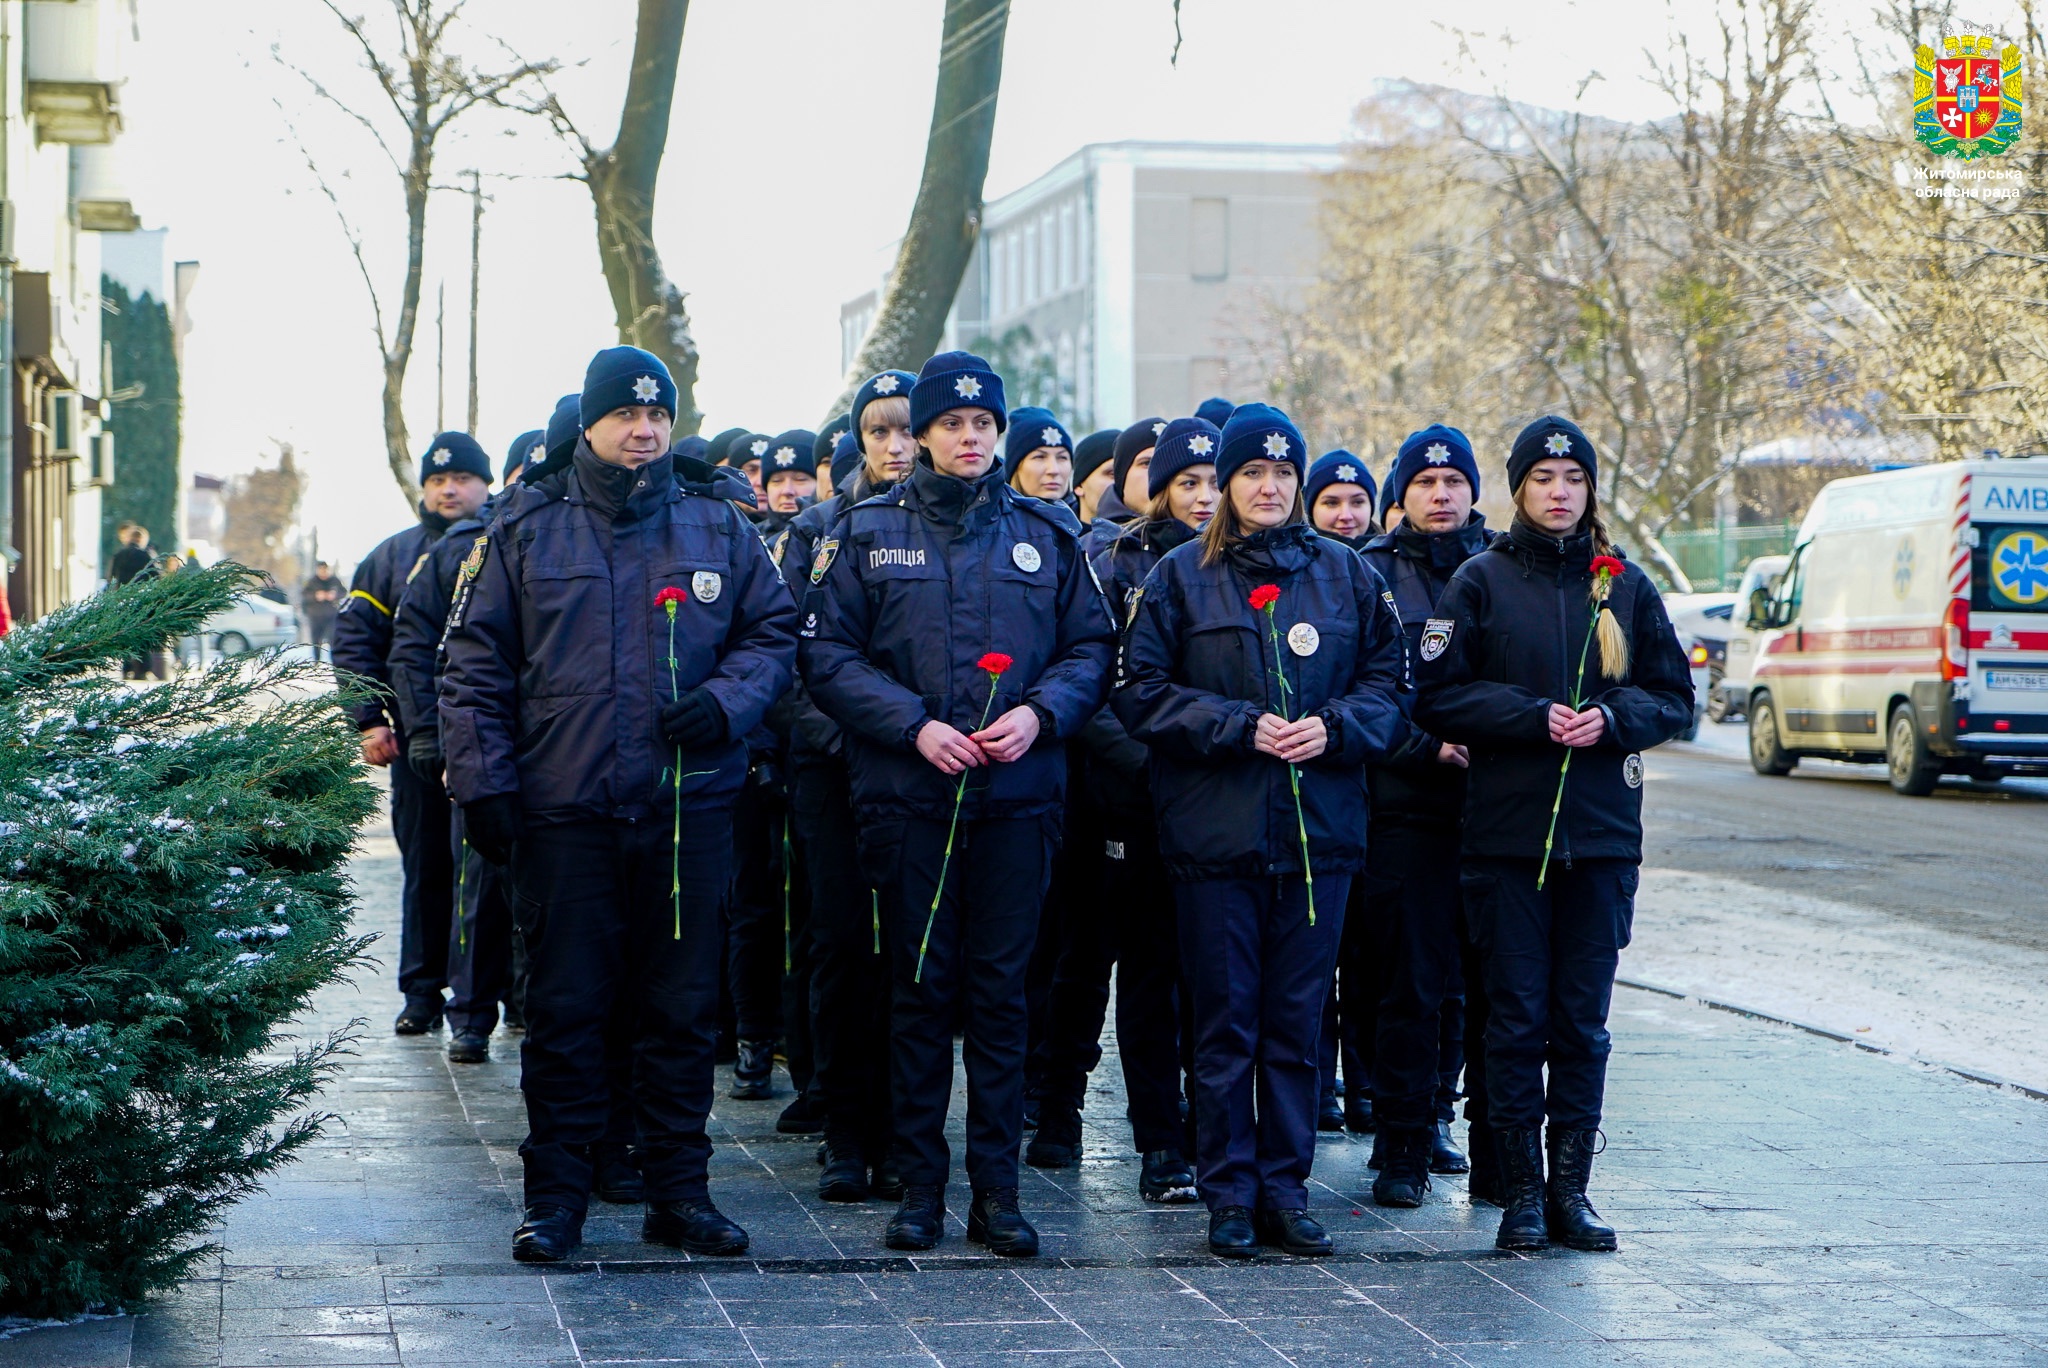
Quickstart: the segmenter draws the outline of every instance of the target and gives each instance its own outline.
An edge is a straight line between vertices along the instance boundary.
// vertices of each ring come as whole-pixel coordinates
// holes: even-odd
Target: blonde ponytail
[[[1627,674],[1630,662],[1630,645],[1628,635],[1607,603],[1613,580],[1596,574],[1593,581],[1593,591],[1597,606],[1596,629],[1601,676],[1617,682]],[[1597,495],[1589,490],[1587,510],[1581,525],[1590,535],[1596,557],[1614,557],[1614,547],[1604,522],[1598,514]]]

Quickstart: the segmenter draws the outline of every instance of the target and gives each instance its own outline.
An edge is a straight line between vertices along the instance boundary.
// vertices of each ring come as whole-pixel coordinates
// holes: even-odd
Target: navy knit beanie
[[[1219,485],[1226,485],[1238,470],[1249,461],[1260,459],[1291,462],[1299,475],[1306,472],[1307,446],[1299,431],[1286,414],[1273,406],[1256,402],[1238,406],[1221,430],[1221,451],[1217,463]]]
[[[637,347],[619,346],[597,352],[587,368],[580,400],[580,418],[585,429],[615,409],[643,405],[661,407],[673,418],[677,405],[677,389],[665,364],[651,353]]]
[[[817,434],[813,448],[813,461],[814,473],[824,474],[829,471],[832,455],[840,439],[851,431],[850,415],[842,415]]]
[[[862,415],[867,405],[877,399],[892,397],[908,398],[919,377],[904,370],[885,370],[865,380],[856,393],[850,411],[853,429],[858,436]]]
[[[1145,451],[1154,447],[1168,425],[1162,417],[1154,416],[1137,421],[1117,435],[1113,449],[1113,487],[1121,498],[1125,482],[1137,457]]]
[[[516,437],[509,446],[502,471],[501,481],[510,481],[515,470],[524,466],[533,459],[535,451],[544,445],[545,430],[531,430]]]
[[[834,489],[863,460],[862,449],[854,433],[849,431],[840,436],[831,455],[829,463],[829,482]]]
[[[672,455],[679,459],[706,460],[710,442],[699,434],[691,434],[680,439],[671,448]]]
[[[1220,430],[1227,421],[1234,408],[1234,404],[1220,396],[1212,396],[1201,403],[1195,411],[1195,416],[1205,419]]]
[[[1168,423],[1158,438],[1148,470],[1148,496],[1156,500],[1180,472],[1193,466],[1215,463],[1220,445],[1221,430],[1214,424],[1198,416],[1176,419]]]
[[[734,470],[740,470],[750,462],[764,460],[773,440],[768,434],[756,432],[744,434],[728,445],[725,464]]]
[[[978,408],[992,412],[999,435],[1007,426],[1007,412],[1002,381],[985,359],[963,350],[937,354],[923,364],[910,396],[912,434],[919,439],[932,422],[945,412],[963,408]]]
[[[1038,407],[1021,407],[1010,412],[1004,448],[1005,465],[1013,473],[1022,457],[1041,447],[1060,447],[1072,454],[1074,445],[1070,434],[1050,410]]]
[[[1074,447],[1074,482],[1077,487],[1102,465],[1112,460],[1118,431],[1113,429],[1104,429],[1091,433],[1080,440]]]
[[[1552,415],[1539,418],[1524,428],[1514,441],[1507,464],[1511,493],[1516,492],[1530,469],[1539,461],[1555,457],[1573,459],[1585,470],[1588,483],[1597,489],[1597,454],[1593,445],[1580,428],[1566,418]]]
[[[439,433],[422,458],[420,479],[422,484],[434,474],[466,473],[478,476],[488,484],[493,481],[495,473],[492,462],[479,443],[469,434],[457,431]]]
[[[735,441],[750,435],[750,430],[744,427],[734,427],[721,431],[709,440],[704,460],[715,466],[725,464],[727,460],[730,448]]]
[[[762,460],[761,478],[764,484],[774,474],[793,471],[812,476],[816,475],[816,458],[817,434],[808,429],[792,429],[772,438]]]
[[[1312,508],[1319,494],[1329,486],[1340,483],[1356,485],[1364,490],[1369,504],[1376,502],[1377,487],[1374,479],[1365,463],[1348,450],[1336,449],[1318,458],[1310,468],[1304,482],[1303,495],[1305,506]]]
[[[1440,424],[1433,424],[1407,436],[1389,470],[1384,506],[1390,508],[1401,503],[1407,486],[1416,474],[1431,467],[1445,467],[1461,471],[1470,482],[1475,502],[1480,488],[1480,476],[1469,441],[1459,429]]]

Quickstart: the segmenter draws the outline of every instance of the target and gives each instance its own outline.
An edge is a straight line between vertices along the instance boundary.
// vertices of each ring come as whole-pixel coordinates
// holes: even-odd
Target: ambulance
[[[1745,606],[1758,647],[1747,702],[1751,763],[1760,774],[1784,775],[1806,756],[1886,764],[1895,791],[1926,796],[1945,772],[1993,782],[2015,773],[2048,773],[2048,459],[1984,459],[1933,465],[1834,481],[1821,490],[1800,529],[1790,562],[1773,592]]]

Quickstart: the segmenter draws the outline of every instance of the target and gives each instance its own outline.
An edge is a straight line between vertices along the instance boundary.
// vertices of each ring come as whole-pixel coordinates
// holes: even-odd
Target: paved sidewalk
[[[1024,1206],[1043,1232],[1044,1258],[1002,1263],[965,1244],[957,1215],[932,1258],[895,1257],[879,1243],[887,1206],[833,1206],[815,1200],[814,1142],[773,1133],[782,1102],[718,1104],[713,1194],[754,1235],[750,1260],[698,1261],[637,1242],[638,1209],[594,1208],[580,1262],[544,1273],[510,1262],[522,1124],[514,1037],[498,1035],[491,1065],[450,1068],[441,1037],[393,1038],[396,854],[376,838],[355,866],[369,925],[386,931],[386,969],[320,997],[317,1025],[368,1018],[362,1051],[324,1101],[339,1117],[315,1148],[229,1217],[218,1237],[227,1253],[144,1314],[28,1331],[0,1342],[0,1365],[496,1365],[624,1362],[1140,1366],[1413,1364],[2048,1363],[2048,1105],[1793,1031],[1644,991],[1618,991],[1607,1153],[1595,1167],[1595,1199],[1622,1234],[1619,1255],[1499,1256],[1490,1246],[1497,1210],[1467,1203],[1461,1179],[1442,1180],[1419,1212],[1382,1212],[1370,1204],[1366,1140],[1327,1136],[1319,1147],[1313,1196],[1341,1251],[1334,1260],[1229,1266],[1206,1255],[1202,1212],[1140,1202],[1113,1052],[1097,1074],[1082,1168],[1025,1175]]]

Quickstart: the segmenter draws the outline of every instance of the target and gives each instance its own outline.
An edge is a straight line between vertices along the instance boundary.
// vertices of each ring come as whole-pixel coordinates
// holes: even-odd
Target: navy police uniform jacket
[[[465,557],[448,621],[439,707],[449,789],[457,803],[517,792],[528,823],[668,815],[678,796],[686,810],[724,808],[743,784],[748,766],[745,738],[792,680],[795,607],[753,528],[729,500],[752,501],[745,479],[692,458],[663,457],[635,471],[601,462],[580,441],[571,467],[504,496],[490,534]],[[660,711],[670,701],[701,686],[709,690],[725,715],[729,740],[682,756],[678,791],[676,749],[661,733]],[[656,597],[666,587],[683,592],[672,624]]]
[[[344,600],[335,627],[331,651],[334,668],[372,689],[372,695],[349,703],[348,711],[359,730],[387,724],[402,731],[402,719],[393,701],[388,662],[397,610],[409,581],[425,567],[428,553],[449,528],[446,519],[420,508],[417,524],[382,541],[356,567],[349,596]]]
[[[1487,546],[1491,536],[1480,513],[1474,511],[1465,527],[1441,533],[1424,533],[1405,524],[1369,540],[1359,553],[1388,585],[1404,630],[1411,667],[1418,657],[1423,630],[1458,567]],[[1455,824],[1462,812],[1466,783],[1466,769],[1437,760],[1442,741],[1411,721],[1404,736],[1385,759],[1367,770],[1373,811],[1385,818]]]
[[[441,647],[446,620],[463,563],[493,518],[495,498],[475,516],[454,523],[430,549],[425,560],[406,586],[397,607],[386,663],[401,732],[409,736],[439,733],[437,686],[442,666]]]
[[[1132,738],[1112,707],[1104,707],[1088,724],[1081,737],[1086,748],[1086,783],[1090,795],[1103,810],[1125,820],[1139,820],[1149,827],[1153,816],[1148,780],[1149,750],[1143,743]],[[1127,627],[1140,600],[1139,592],[1153,568],[1166,553],[1199,535],[1176,518],[1132,521],[1090,558],[1120,628]]]
[[[922,455],[909,478],[888,492],[852,507],[817,546],[800,629],[802,678],[813,701],[846,731],[854,807],[868,817],[950,819],[959,781],[927,762],[913,740],[928,720],[940,720],[967,734],[1022,703],[1039,712],[1041,737],[1024,757],[969,770],[962,818],[1017,818],[1058,814],[1065,795],[1065,747],[1103,702],[1115,647],[1110,612],[1079,549],[1080,524],[1065,508],[1017,494],[1004,481],[1000,464],[973,483],[942,474]],[[1014,661],[994,686],[977,662],[991,651]]]
[[[1256,721],[1266,711],[1289,717],[1320,714],[1331,732],[1325,754],[1299,766],[1301,812],[1314,870],[1329,874],[1355,873],[1364,866],[1367,812],[1364,764],[1382,758],[1404,734],[1407,672],[1401,629],[1385,586],[1356,554],[1300,523],[1253,533],[1234,544],[1217,564],[1203,567],[1199,540],[1165,554],[1142,587],[1120,659],[1113,706],[1131,735],[1151,748],[1150,778],[1163,858],[1175,879],[1250,878],[1301,873],[1301,841],[1288,765],[1253,749]],[[1252,590],[1270,583],[1281,590],[1272,617],[1249,606]],[[1276,678],[1275,626],[1287,692]]]
[[[1674,737],[1691,721],[1694,706],[1689,666],[1656,588],[1636,566],[1614,579],[1608,603],[1630,640],[1630,669],[1619,682],[1600,675],[1597,644],[1584,651],[1593,614],[1590,535],[1556,539],[1520,520],[1457,570],[1419,638],[1416,722],[1428,732],[1471,749],[1461,848],[1469,856],[1541,858],[1566,749],[1549,739],[1548,712],[1552,703],[1572,703],[1579,660],[1586,659],[1581,706],[1599,705],[1609,720],[1600,742],[1572,756],[1551,857],[1641,859],[1642,751]]]
[[[864,462],[851,471],[832,495],[811,505],[793,518],[779,539],[770,543],[771,555],[797,603],[801,603],[809,588],[810,572],[816,547],[846,510],[887,488],[871,484]],[[786,701],[792,764],[801,765],[827,759],[843,762],[845,747],[842,729],[816,706],[799,680]]]

